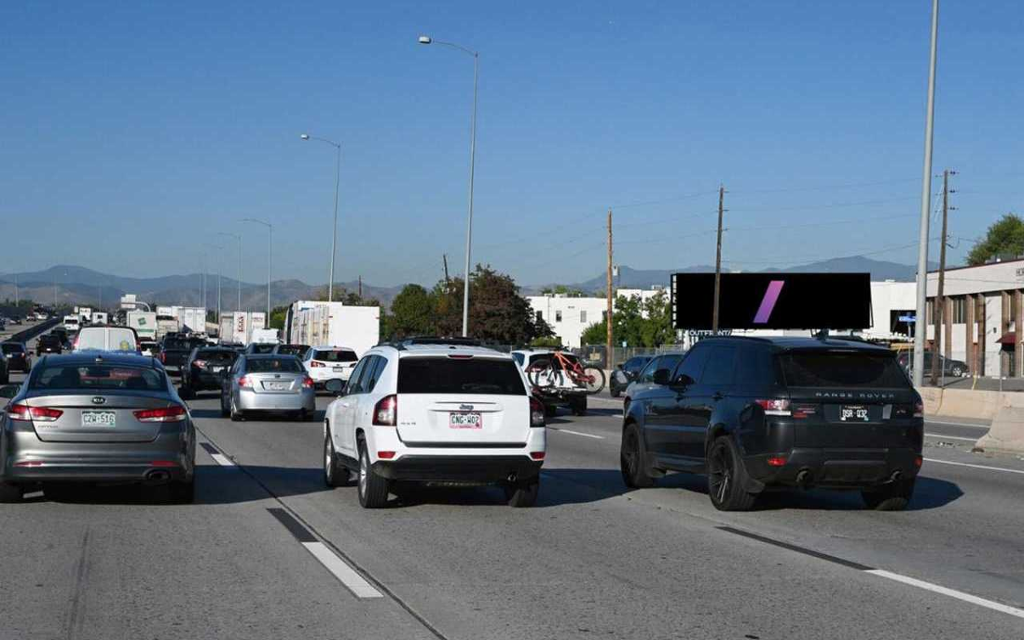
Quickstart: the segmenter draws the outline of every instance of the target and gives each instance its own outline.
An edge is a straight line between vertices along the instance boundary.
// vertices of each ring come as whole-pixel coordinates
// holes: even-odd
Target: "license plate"
[[[269,390],[273,390],[277,391],[286,390],[291,386],[287,383],[279,382],[270,382],[263,385]]]
[[[474,412],[455,412],[450,414],[449,423],[450,428],[455,429],[482,429],[482,414]]]
[[[82,427],[116,427],[116,414],[112,411],[82,411],[81,421]]]
[[[345,368],[342,366],[334,366],[333,369],[334,372],[343,372]]]
[[[224,371],[225,367],[221,366],[213,366],[215,367],[211,367],[211,371],[215,373],[219,373],[223,371]]]
[[[863,406],[852,406],[846,405],[840,407],[840,421],[854,421],[865,422],[869,421],[868,408]]]

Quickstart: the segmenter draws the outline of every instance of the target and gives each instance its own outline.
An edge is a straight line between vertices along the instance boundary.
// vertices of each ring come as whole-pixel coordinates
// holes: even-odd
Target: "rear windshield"
[[[165,339],[163,343],[163,348],[166,350],[185,350],[193,348],[191,344],[188,340],[176,339]]]
[[[49,334],[38,337],[38,343],[60,343],[60,338],[55,335]]]
[[[787,385],[797,387],[898,388],[908,388],[910,383],[894,357],[890,354],[878,354],[839,352],[795,352],[781,355],[779,358]]]
[[[398,378],[398,394],[468,394],[526,395],[526,390],[517,366],[512,360],[498,360],[477,358],[467,359],[446,358],[404,358],[399,361]]]
[[[30,389],[78,389],[89,390],[112,389],[155,391],[164,391],[167,387],[166,379],[163,373],[157,369],[107,364],[91,364],[87,365],[50,365],[33,375]]]
[[[252,373],[278,372],[293,373],[299,373],[305,371],[299,361],[293,357],[284,357],[282,358],[271,358],[249,359],[246,363],[246,371]]]
[[[309,345],[282,345],[278,347],[277,353],[285,355],[291,355],[300,356],[304,355],[309,348]]]
[[[273,352],[275,345],[273,344],[253,344],[252,347],[251,352],[255,354],[268,354]]]
[[[209,351],[201,350],[196,353],[195,360],[203,360],[208,362],[222,364],[227,363],[231,363],[237,358],[237,353],[232,351],[222,350],[213,350]]]
[[[315,360],[329,362],[354,362],[358,360],[355,353],[351,351],[339,350],[335,351],[314,351],[313,358]]]
[[[25,351],[21,344],[8,343],[0,345],[0,348],[4,354],[15,353],[19,353]]]

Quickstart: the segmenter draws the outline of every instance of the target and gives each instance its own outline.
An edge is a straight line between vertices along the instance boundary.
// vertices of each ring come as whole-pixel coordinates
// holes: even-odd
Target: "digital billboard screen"
[[[722,273],[720,282],[719,329],[864,329],[871,326],[871,302],[870,273]],[[712,330],[715,273],[679,273],[672,276],[672,310],[676,329],[688,330]]]

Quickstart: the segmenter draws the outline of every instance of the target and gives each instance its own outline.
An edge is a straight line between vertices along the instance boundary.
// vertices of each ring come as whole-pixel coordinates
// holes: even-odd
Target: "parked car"
[[[221,413],[233,421],[243,420],[256,414],[289,414],[301,420],[313,420],[315,416],[315,392],[312,379],[307,375],[300,361],[295,356],[240,354],[223,382],[221,393]]]
[[[310,349],[310,345],[296,344],[279,344],[274,346],[272,353],[282,355],[290,355],[295,356],[302,360]]]
[[[656,386],[655,378],[658,371],[674,371],[685,355],[684,353],[665,353],[652,358],[633,381],[626,388],[624,394],[624,414],[632,402],[632,398],[638,393]]]
[[[210,390],[221,391],[225,377],[230,373],[232,365],[239,355],[236,351],[227,348],[217,347],[197,347],[192,351],[186,365],[182,368],[179,395],[184,398],[193,398],[199,391]]]
[[[36,356],[40,357],[46,354],[61,354],[63,350],[63,343],[59,335],[50,333],[38,337],[36,341]]]
[[[97,350],[104,351],[119,351],[140,353],[140,349],[138,336],[133,328],[101,325],[91,325],[82,328],[74,340],[73,351]]]
[[[969,375],[970,370],[966,362],[949,358],[939,354],[939,371],[944,375],[954,377],[961,377]],[[898,356],[898,360],[900,364],[904,369],[909,370],[912,368],[913,360],[913,351],[903,351]],[[932,370],[933,362],[933,352],[926,351],[924,354],[924,375],[928,376]]]
[[[645,366],[652,360],[653,356],[645,355],[631,357],[626,362],[617,366],[610,377],[609,384],[609,388],[611,397],[618,397],[625,390],[629,383],[636,379]]]
[[[245,346],[243,353],[250,355],[273,354],[274,350],[277,345],[276,343],[258,343],[254,342]]]
[[[18,370],[26,373],[30,371],[32,364],[30,354],[24,343],[11,341],[7,341],[0,344],[0,351],[6,361],[8,372]]]
[[[580,416],[585,415],[587,408],[587,389],[577,384],[567,375],[559,375],[553,380],[549,380],[550,384],[543,387],[532,389],[533,394],[540,399],[544,407],[545,415],[552,416],[556,414],[558,406],[566,406],[576,415]],[[554,349],[524,349],[510,352],[513,358],[520,369],[525,373],[533,368],[549,362],[556,362],[553,357]],[[566,352],[561,353],[570,362],[579,362],[576,355]]]
[[[328,407],[324,422],[324,481],[330,487],[345,485],[354,474],[357,478],[359,503],[366,508],[384,507],[394,483],[495,484],[502,486],[509,504],[515,507],[533,506],[538,495],[541,467],[547,450],[543,405],[530,395],[529,383],[510,355],[474,346],[430,344],[380,345],[369,350],[359,361],[346,387],[337,379],[326,382],[328,390],[341,395]]]
[[[859,490],[868,507],[880,510],[900,510],[908,505],[923,458],[923,401],[889,349],[856,341],[834,339],[729,337],[705,339],[697,343],[673,371],[659,368],[654,385],[636,394],[624,419],[620,455],[622,477],[629,488],[647,487],[670,470],[706,474],[710,501],[719,510],[749,510],[759,493],[781,487]]]
[[[347,382],[358,360],[356,352],[352,349],[342,347],[322,346],[315,346],[307,350],[302,362],[307,373],[313,380],[316,388],[323,389],[327,380],[336,379]]]
[[[169,486],[170,497],[177,502],[193,502],[195,487],[195,430],[187,408],[177,395],[163,370],[151,359],[133,354],[113,353],[108,354],[82,353],[44,356],[9,405],[2,427],[4,438],[0,439],[0,458],[6,462],[0,469],[0,502],[20,501],[27,488],[43,483],[44,493],[49,487],[87,482],[134,482]]]

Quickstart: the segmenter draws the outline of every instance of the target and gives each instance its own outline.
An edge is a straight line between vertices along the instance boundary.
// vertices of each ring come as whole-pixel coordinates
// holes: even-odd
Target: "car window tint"
[[[307,345],[280,345],[277,349],[276,353],[283,355],[289,355],[302,356],[311,348]]]
[[[355,352],[346,350],[314,350],[312,359],[317,361],[345,363],[350,362],[356,362],[358,359]]]
[[[23,347],[19,344],[13,343],[5,343],[1,345],[0,344],[0,348],[4,354],[16,353],[20,353],[24,351]]]
[[[304,372],[304,369],[299,361],[293,357],[281,357],[279,358],[258,358],[250,359],[247,363],[247,372],[252,373],[297,373]]]
[[[194,357],[197,360],[201,360],[218,365],[229,364],[234,361],[237,355],[236,352],[224,350],[197,350]]]
[[[513,357],[519,366],[523,366],[525,359],[523,354],[519,353],[512,353]]]
[[[361,379],[365,376],[368,369],[372,371],[372,367],[375,365],[376,356],[367,356],[360,360],[353,371],[346,389],[347,394],[352,394],[361,393]]]
[[[736,346],[714,346],[709,352],[701,379],[701,384],[709,385],[719,388],[732,386],[734,381]]]
[[[401,358],[398,370],[398,394],[473,394],[526,395],[526,389],[520,372],[513,361],[504,359],[474,358],[458,359],[429,357]]]
[[[30,389],[93,390],[125,390],[158,391],[166,390],[165,374],[155,369],[111,364],[90,364],[88,365],[49,365],[31,377]]]
[[[365,387],[366,392],[369,393],[373,391],[376,385],[388,363],[388,359],[381,357],[376,357],[377,361],[374,366],[372,371],[369,376],[368,381]]]
[[[666,370],[671,375],[683,358],[681,354],[670,354],[662,357],[658,365],[656,370]]]
[[[907,388],[911,386],[904,371],[891,354],[884,354],[848,352],[809,351],[807,352],[793,352],[780,355],[779,359],[788,385],[796,387],[883,388]]]
[[[660,357],[654,357],[643,370],[638,379],[641,382],[653,382],[653,375],[661,359]]]
[[[763,385],[776,384],[778,381],[772,356],[768,349],[746,346],[738,349],[736,367],[736,385]]]
[[[700,381],[705,364],[707,360],[710,349],[708,347],[697,345],[690,350],[682,361],[680,365],[674,373],[673,379],[678,379],[683,373],[695,381]]]

